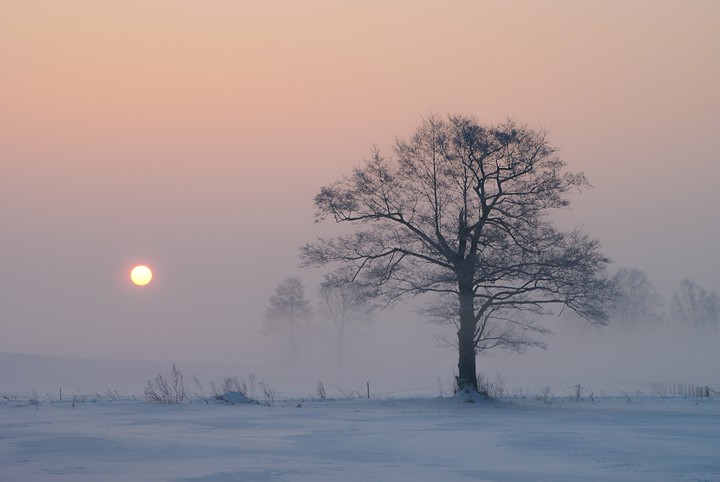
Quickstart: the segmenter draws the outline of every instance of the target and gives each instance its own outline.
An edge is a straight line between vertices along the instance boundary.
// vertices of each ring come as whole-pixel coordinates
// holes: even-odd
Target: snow
[[[586,480],[646,481],[673,480],[720,480],[720,398],[634,396],[585,398],[577,402],[569,398],[538,398],[531,396],[467,403],[464,398],[285,400],[270,405],[206,403],[198,399],[179,405],[165,405],[130,399],[75,402],[42,399],[37,405],[26,399],[3,400],[0,406],[0,481],[136,481],[385,480],[581,481]]]
[[[238,404],[255,403],[251,399],[244,395],[243,393],[234,391],[229,391],[231,392],[226,392],[217,396],[216,399],[222,402],[232,404]]]
[[[278,374],[259,373],[257,383],[264,380],[277,394],[274,404],[227,403],[209,398],[207,404],[192,384],[187,385],[193,397],[187,404],[165,405],[142,400],[144,382],[172,365],[159,362],[92,361],[0,353],[0,481],[176,481],[297,480],[326,481],[381,480],[598,481],[720,480],[720,398],[715,390],[710,398],[663,396],[651,386],[582,382],[581,400],[575,400],[577,378],[552,383],[536,379],[522,387],[509,382],[502,400],[467,402],[464,397],[437,398],[440,389],[432,376],[425,386],[397,386],[371,378],[372,399],[346,398],[342,394],[365,394],[364,382],[323,378],[330,400],[311,400],[316,383],[308,372],[303,378],[285,369]],[[196,373],[211,395],[207,383],[238,372],[238,366],[180,364],[188,383]],[[227,394],[236,402],[245,402],[238,394]],[[263,401],[261,388],[255,385],[255,394]],[[388,379],[398,379],[396,372],[388,371]]]

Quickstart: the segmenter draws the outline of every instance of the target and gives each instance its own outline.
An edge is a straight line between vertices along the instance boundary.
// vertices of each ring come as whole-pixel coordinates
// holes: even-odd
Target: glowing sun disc
[[[152,272],[148,266],[142,265],[138,265],[133,268],[130,274],[131,281],[136,285],[141,286],[147,285],[152,279]]]

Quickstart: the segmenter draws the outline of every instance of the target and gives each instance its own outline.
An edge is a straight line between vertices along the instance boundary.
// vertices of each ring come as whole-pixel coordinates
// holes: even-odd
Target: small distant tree
[[[305,297],[305,290],[301,281],[296,277],[290,277],[279,284],[270,298],[268,308],[264,317],[266,334],[280,336],[283,352],[289,353],[290,361],[294,363],[297,359],[298,346],[300,340],[310,327],[312,313],[309,302]]]
[[[615,323],[625,329],[633,329],[646,324],[655,323],[662,318],[662,307],[663,301],[645,272],[637,269],[623,268],[615,274],[614,279],[618,288],[617,296],[614,300],[610,313],[611,323]]]
[[[333,328],[335,341],[338,366],[343,366],[345,348],[348,342],[361,334],[371,319],[371,313],[374,307],[367,290],[357,283],[347,281],[331,276],[327,276],[321,285],[320,290],[321,303],[319,311],[325,319],[330,321]]]
[[[718,330],[720,326],[720,296],[714,292],[708,292],[696,283],[688,279],[681,281],[679,292],[674,293],[671,312],[675,320],[687,326],[692,326],[699,331],[705,333],[712,333]]]

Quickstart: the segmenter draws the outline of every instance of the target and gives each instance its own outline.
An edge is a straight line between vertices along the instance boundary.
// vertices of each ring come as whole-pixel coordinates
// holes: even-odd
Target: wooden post
[[[370,381],[366,382],[367,390],[367,398],[370,399],[370,393],[369,382]]]

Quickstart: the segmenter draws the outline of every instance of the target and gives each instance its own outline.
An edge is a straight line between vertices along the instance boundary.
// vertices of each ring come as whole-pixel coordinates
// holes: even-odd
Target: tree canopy
[[[348,279],[374,290],[375,297],[389,305],[409,296],[433,295],[427,313],[457,325],[459,358],[457,383],[460,389],[477,389],[476,356],[479,351],[495,347],[522,350],[525,346],[543,344],[534,336],[546,331],[536,320],[553,305],[567,306],[592,323],[604,323],[615,284],[603,272],[609,260],[600,252],[598,241],[577,229],[563,231],[554,226],[548,216],[550,210],[569,206],[568,192],[589,186],[583,174],[564,171],[565,165],[547,141],[545,132],[532,130],[511,121],[492,126],[481,126],[474,118],[460,115],[444,118],[429,116],[408,140],[397,139],[390,159],[377,151],[350,175],[322,188],[315,199],[317,221],[328,219],[355,226],[353,233],[320,240],[302,247],[301,258],[304,265],[337,264]]]

